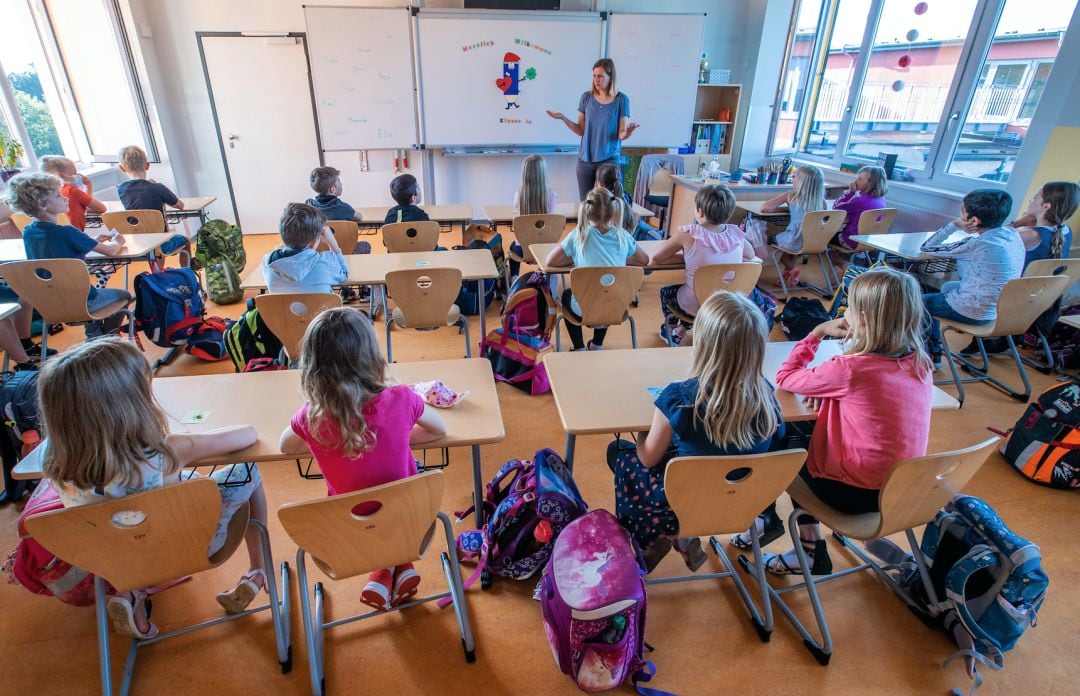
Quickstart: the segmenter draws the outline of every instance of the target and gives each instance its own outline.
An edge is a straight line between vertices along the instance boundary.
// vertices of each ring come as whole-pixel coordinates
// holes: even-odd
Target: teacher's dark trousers
[[[621,181],[622,175],[621,168],[618,163],[617,158],[611,158],[606,160],[597,162],[586,162],[579,159],[577,163],[576,173],[579,192],[579,201],[584,201],[588,193],[595,187],[596,179],[596,172],[603,164],[612,164],[616,166]]]

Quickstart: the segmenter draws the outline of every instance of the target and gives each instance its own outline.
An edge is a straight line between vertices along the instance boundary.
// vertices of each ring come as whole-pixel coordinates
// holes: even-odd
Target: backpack
[[[504,253],[501,234],[494,231],[489,225],[481,223],[472,223],[464,231],[462,237],[463,247],[468,249],[479,248],[488,248],[492,254],[497,273],[493,281],[501,295],[506,296],[508,290],[505,286],[505,272],[506,258]],[[485,295],[488,294],[487,285],[485,281]],[[482,242],[483,246],[475,245],[476,242]]]
[[[1035,399],[1008,433],[998,433],[1007,436],[1000,447],[1001,454],[1021,474],[1032,481],[1055,488],[1080,490],[1080,385],[1075,380],[1050,387]]]
[[[283,348],[283,344],[268,328],[260,317],[253,300],[248,300],[248,308],[234,324],[225,331],[225,348],[237,372],[243,372],[248,364],[253,360],[261,358],[277,359]]]
[[[463,281],[455,302],[463,315],[476,316],[483,310],[480,306],[475,280]],[[497,262],[498,278],[483,279],[484,299],[483,306],[484,310],[490,305],[496,296],[496,291],[500,289],[502,274],[501,266]],[[490,249],[488,242],[476,238],[465,246],[454,246],[454,250],[471,249]],[[496,235],[499,255],[501,253],[501,235]]]
[[[499,576],[514,579],[527,579],[541,569],[550,557],[554,541],[565,525],[586,512],[587,507],[568,469],[559,455],[546,448],[538,451],[531,460],[512,459],[506,462],[487,485],[483,506],[486,523],[482,529],[463,532],[458,541],[459,554],[466,559],[477,558],[477,569],[465,583],[468,588],[485,569]],[[475,510],[471,508],[456,514],[460,521]]]
[[[134,278],[136,328],[144,333],[151,342],[162,347],[182,346],[201,324],[205,309],[202,289],[197,276],[190,268],[178,268],[152,273],[142,272]]]
[[[977,497],[959,494],[926,526],[920,546],[935,593],[940,601],[936,605],[930,602],[914,561],[909,557],[901,566],[899,583],[914,603],[913,609],[926,623],[938,625],[953,637],[961,649],[945,661],[945,665],[959,655],[970,660],[969,672],[975,680],[973,694],[983,680],[975,668],[976,661],[996,670],[1004,668],[1003,654],[1013,648],[1028,626],[1034,626],[1048,587],[1048,578],[1041,566],[1041,553],[1036,545],[1014,534],[987,503]]]
[[[228,330],[235,322],[221,317],[212,316],[206,317],[189,339],[185,347],[185,352],[206,361],[218,361],[224,359],[227,355],[225,344],[225,335]]]
[[[852,264],[847,266],[839,284],[830,302],[828,310],[831,319],[835,319],[844,315],[847,309],[848,297],[850,286],[853,280],[870,270],[878,268],[884,268],[888,266],[883,262],[879,261],[872,264],[869,268]]]
[[[778,307],[775,297],[770,293],[755,286],[751,291],[748,297],[764,314],[770,332],[774,325],[776,312]]]
[[[1075,316],[1080,314],[1080,305],[1075,305],[1060,309],[1059,302],[1046,311],[1023,336],[1024,344],[1040,353],[1044,350],[1042,339],[1044,335],[1052,356],[1041,356],[1048,359],[1048,363],[1052,363],[1054,369],[1061,371],[1080,367],[1080,329],[1057,321],[1061,316]],[[1054,324],[1047,326],[1045,320],[1049,316],[1054,316]],[[1051,370],[1042,370],[1048,374]]]
[[[25,457],[40,443],[41,438],[40,434],[41,430],[37,386],[39,372],[35,370],[15,372],[8,377],[0,388],[0,409],[6,429],[10,434],[14,445],[21,450],[20,456]]]
[[[823,304],[817,299],[793,297],[786,302],[783,310],[776,316],[776,320],[780,322],[781,327],[788,339],[795,341],[801,340],[811,333],[814,327],[831,319]]]
[[[243,299],[244,291],[240,287],[239,271],[243,271],[246,264],[246,251],[244,250],[242,234],[237,226],[222,220],[210,220],[197,233],[197,245],[193,261],[193,267],[204,269],[209,297],[215,304],[231,304]]]
[[[607,510],[594,510],[567,525],[557,540],[541,581],[540,596],[543,623],[555,660],[562,672],[570,676],[581,691],[596,692],[618,688],[625,680],[646,681],[652,676],[652,666],[643,659],[647,599],[640,558],[628,533]]]
[[[534,395],[548,392],[550,388],[542,356],[551,350],[550,339],[554,327],[556,307],[546,275],[540,271],[517,277],[503,309],[501,326],[490,332],[481,342],[481,354],[490,360],[495,378]]]

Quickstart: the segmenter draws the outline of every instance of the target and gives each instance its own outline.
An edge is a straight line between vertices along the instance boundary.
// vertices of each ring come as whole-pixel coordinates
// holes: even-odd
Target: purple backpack
[[[652,665],[643,659],[647,599],[639,555],[627,532],[610,512],[601,509],[592,511],[568,524],[557,539],[541,582],[540,595],[543,623],[556,663],[585,692],[595,692],[615,689],[628,679],[635,683],[649,680],[653,674]],[[665,693],[638,686],[638,692],[645,694]]]
[[[514,283],[503,310],[501,326],[490,332],[481,343],[481,353],[490,360],[495,378],[534,395],[549,392],[550,386],[542,360],[544,355],[551,350],[550,340],[555,321],[556,309],[546,274],[534,272],[520,277]]]

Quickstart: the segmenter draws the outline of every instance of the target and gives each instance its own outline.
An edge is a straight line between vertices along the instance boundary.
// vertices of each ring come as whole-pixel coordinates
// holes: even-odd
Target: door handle
[[[235,141],[238,140],[238,136],[234,134],[227,134],[226,139],[228,143],[229,148],[235,148]]]

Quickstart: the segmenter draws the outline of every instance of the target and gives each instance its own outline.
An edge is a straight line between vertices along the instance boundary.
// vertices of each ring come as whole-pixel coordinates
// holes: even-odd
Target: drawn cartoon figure
[[[503,58],[503,77],[497,80],[495,84],[503,93],[507,101],[506,108],[508,111],[512,105],[515,108],[521,108],[517,101],[519,93],[519,79],[520,57],[512,52],[506,52]]]

